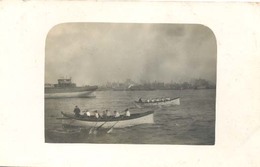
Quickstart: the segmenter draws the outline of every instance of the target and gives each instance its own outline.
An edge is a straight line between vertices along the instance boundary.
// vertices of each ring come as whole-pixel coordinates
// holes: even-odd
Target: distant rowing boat
[[[135,103],[136,105],[147,106],[165,105],[180,105],[180,97],[175,97],[177,98],[172,98],[156,99],[147,100],[135,101]]]
[[[89,117],[87,116],[83,116],[77,117],[73,114],[69,114],[61,112],[63,118],[61,118],[63,127],[64,126],[75,127],[94,127],[92,126],[98,127],[102,126],[102,128],[112,128],[110,127],[117,128],[122,128],[136,125],[145,124],[150,124],[154,123],[154,111],[146,111],[148,112],[140,113],[135,113],[128,117],[124,116],[121,115],[120,117],[96,118],[93,116]]]

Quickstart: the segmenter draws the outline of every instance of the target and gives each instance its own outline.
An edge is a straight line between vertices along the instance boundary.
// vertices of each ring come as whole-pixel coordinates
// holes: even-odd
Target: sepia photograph
[[[1,78],[0,147],[0,166],[33,166],[44,167],[48,166],[135,167],[195,167],[260,167],[260,130],[260,102],[260,79],[259,75],[260,53],[260,16],[259,3],[247,2],[216,2],[146,1],[111,2],[105,1],[30,1],[0,1],[0,74]]]
[[[215,130],[216,112],[215,108],[216,98],[217,45],[215,36],[211,29],[203,25],[197,24],[161,24],[129,23],[63,23],[55,26],[49,31],[46,38],[45,53],[44,105],[45,143],[97,143],[130,144],[166,144],[189,145],[215,145]]]

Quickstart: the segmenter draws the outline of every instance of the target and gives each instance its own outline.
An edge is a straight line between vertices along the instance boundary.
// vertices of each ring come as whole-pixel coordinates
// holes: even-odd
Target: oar
[[[113,129],[113,127],[125,116],[121,116],[123,117],[119,119],[107,132],[107,133],[111,133]]]
[[[89,132],[89,134],[92,134],[93,130],[97,124],[97,121],[94,126],[94,127],[91,128]]]
[[[113,127],[120,121],[117,121],[107,132],[107,133],[111,133],[113,129]]]
[[[96,128],[97,130],[101,128],[107,121],[106,121],[98,127]]]
[[[94,130],[94,134],[97,134],[97,131],[106,123],[107,123],[108,120],[106,121]]]
[[[141,108],[143,108],[141,106],[135,103],[134,104],[135,106],[140,109]]]

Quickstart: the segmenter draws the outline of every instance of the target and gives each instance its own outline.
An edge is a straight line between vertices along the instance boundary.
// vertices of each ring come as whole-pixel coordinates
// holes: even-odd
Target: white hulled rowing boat
[[[67,114],[62,112],[62,116],[63,116],[62,120],[62,124],[63,126],[82,127],[98,127],[102,126],[102,128],[112,128],[110,127],[118,128],[122,128],[136,125],[145,124],[150,124],[154,123],[154,111],[146,111],[148,112],[140,113],[135,113],[128,117],[126,116],[121,116],[116,118],[114,117],[100,118],[96,118],[93,116],[90,117],[86,116],[81,116],[77,117],[73,114]]]
[[[135,104],[139,106],[150,106],[165,105],[165,106],[170,105],[180,105],[180,97],[175,97],[177,98],[173,98],[157,99],[145,100],[139,101],[135,101]]]

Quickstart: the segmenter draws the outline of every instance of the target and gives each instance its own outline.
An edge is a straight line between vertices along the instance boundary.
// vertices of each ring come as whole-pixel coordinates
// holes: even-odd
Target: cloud
[[[108,81],[123,81],[128,78],[138,81],[143,80],[171,81],[172,80],[187,80],[196,77],[208,79],[215,83],[216,77],[216,43],[214,35],[208,28],[200,25],[160,24],[120,24],[98,23],[71,23],[69,24],[62,24],[55,27],[50,31],[46,39],[45,81],[51,83],[55,82],[61,76],[71,76],[76,83],[83,84],[95,84],[104,83]]]

